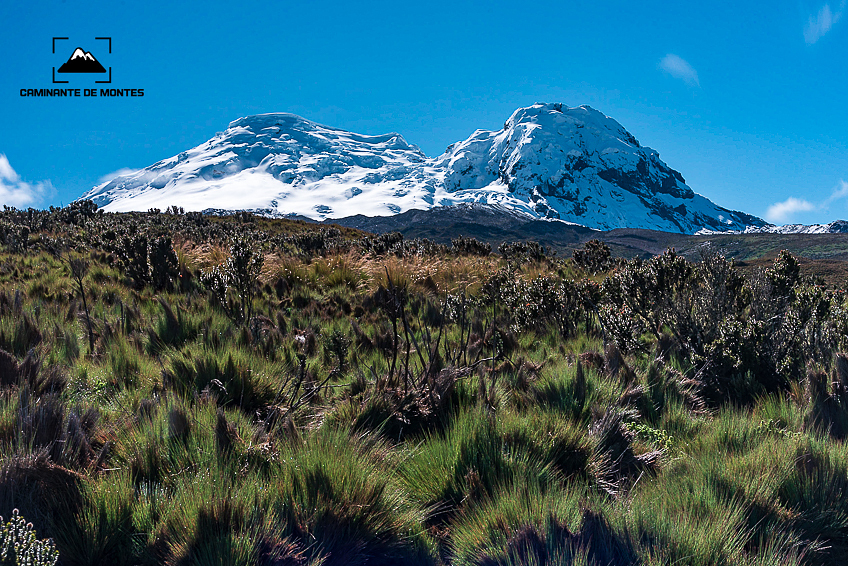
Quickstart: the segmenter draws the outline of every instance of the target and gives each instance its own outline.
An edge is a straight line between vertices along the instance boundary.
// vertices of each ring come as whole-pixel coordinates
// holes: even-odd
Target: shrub
[[[0,221],[0,242],[2,242],[10,253],[24,253],[29,246],[30,227],[5,221]]]
[[[357,241],[357,245],[366,253],[370,253],[376,256],[382,256],[390,253],[394,253],[399,250],[402,250],[404,241],[403,235],[398,232],[392,232],[373,237],[364,237]]]
[[[451,240],[451,248],[454,253],[458,255],[465,255],[488,256],[491,252],[491,245],[487,243],[481,242],[474,238],[465,237],[461,235]]]
[[[293,248],[303,256],[308,257],[319,256],[323,256],[332,251],[344,248],[344,241],[340,230],[336,228],[322,228],[318,229],[310,229],[287,236],[283,238],[281,243],[286,247]]]
[[[125,275],[132,279],[138,288],[142,288],[149,283],[150,279],[148,256],[149,252],[147,235],[135,233],[126,235],[121,239],[120,244],[116,250],[117,257]]]
[[[568,336],[575,330],[578,323],[585,318],[584,306],[585,298],[579,287],[572,281],[552,276],[539,276],[528,282],[518,277],[513,267],[508,266],[489,277],[483,284],[483,296],[497,308],[503,308],[511,318],[513,330],[540,329],[547,323],[553,324],[562,336]]]
[[[131,232],[122,237],[116,249],[116,254],[124,273],[134,281],[136,287],[141,288],[152,284],[156,290],[163,290],[172,288],[172,279],[178,272],[178,263],[170,235],[151,238],[143,233],[135,233]]]
[[[534,241],[523,242],[503,243],[498,248],[499,253],[506,259],[521,262],[538,262],[545,259],[545,250],[540,244]]]
[[[572,252],[572,257],[574,264],[593,275],[607,270],[612,266],[611,251],[609,247],[604,243],[596,239],[592,239],[585,243],[583,249],[577,249]]]
[[[692,266],[672,250],[668,250],[646,262],[637,258],[631,261],[604,281],[601,287],[602,296],[601,319],[604,326],[610,330],[611,336],[622,350],[628,351],[641,346],[639,337],[645,330],[659,337],[663,326],[667,324],[675,326],[676,316],[691,326],[692,319],[709,327],[719,320],[704,317],[692,312],[691,301],[696,297],[692,289],[693,275]],[[687,328],[678,332],[685,335]]]
[[[11,566],[52,566],[58,561],[59,555],[52,540],[48,539],[42,540],[37,539],[32,523],[27,523],[18,510],[14,509],[8,522],[2,522],[4,517],[0,516],[0,564],[7,564]]]
[[[163,290],[172,288],[173,282],[173,277],[177,275],[179,265],[177,257],[172,244],[171,236],[161,236],[150,242],[149,260],[150,264],[150,279],[155,290]]]
[[[228,282],[235,290],[240,301],[240,313],[241,319],[247,321],[253,317],[253,301],[255,290],[264,260],[263,253],[255,248],[247,237],[237,237],[230,243],[230,257],[225,265],[226,272],[228,277]]]
[[[334,371],[339,373],[347,368],[348,350],[351,344],[351,340],[341,331],[337,329],[322,338],[323,344],[325,352],[330,353],[335,357],[337,364]]]
[[[230,243],[230,256],[223,265],[215,267],[203,273],[201,277],[201,281],[218,304],[223,307],[232,318],[243,323],[249,322],[253,315],[253,302],[256,288],[265,257],[262,252],[256,249],[246,236],[240,235],[232,239]],[[228,301],[228,293],[231,289],[235,293],[237,303],[233,304]]]

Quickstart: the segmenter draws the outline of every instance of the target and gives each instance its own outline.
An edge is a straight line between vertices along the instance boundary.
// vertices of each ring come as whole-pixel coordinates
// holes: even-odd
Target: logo
[[[105,73],[106,71],[103,67],[90,52],[85,52],[83,49],[78,47],[74,52],[69,60],[60,67],[58,73]]]
[[[107,71],[91,52],[85,50],[81,47],[77,47],[66,62],[59,67],[58,71],[53,66],[53,83],[69,83],[69,80],[57,80],[56,74],[73,73],[85,74],[92,73],[102,74],[107,72]],[[94,41],[108,41],[108,52],[111,56],[112,48],[112,41],[111,37],[96,37]],[[70,39],[67,37],[53,37],[53,54],[56,55],[56,42]],[[108,80],[100,80],[94,82],[96,83],[111,83],[112,66],[108,69]]]
[[[52,53],[54,61],[52,68],[52,85],[69,85],[60,87],[44,88],[20,88],[21,97],[114,98],[121,97],[138,98],[144,96],[144,88],[123,88],[97,87],[93,85],[111,85],[113,77],[111,60],[112,56],[112,37],[96,37],[85,42],[71,43],[71,37],[52,37]],[[71,45],[78,45],[71,50]]]

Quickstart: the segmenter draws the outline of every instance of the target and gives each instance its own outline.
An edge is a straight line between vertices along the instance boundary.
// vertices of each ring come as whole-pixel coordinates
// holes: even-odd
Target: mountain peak
[[[368,144],[396,149],[418,149],[407,143],[403,136],[395,132],[381,135],[361,135],[337,128],[326,126],[291,113],[266,113],[243,117],[231,122],[227,131],[223,135],[234,135],[241,132],[249,132],[255,135],[268,135],[279,138],[301,134],[307,134],[319,136],[327,142],[338,141],[339,143]]]
[[[129,175],[118,177],[93,189],[83,196],[112,211],[142,210],[178,205],[188,210],[221,209],[240,210],[259,209],[282,215],[297,214],[319,220],[356,215],[390,215],[409,210],[472,203],[493,205],[532,217],[560,220],[600,229],[631,227],[690,233],[700,230],[739,230],[766,224],[758,218],[719,207],[688,188],[682,176],[660,160],[658,152],[642,146],[619,122],[588,106],[569,107],[560,103],[538,103],[514,111],[499,131],[476,130],[468,139],[453,144],[439,157],[429,158],[398,134],[364,135],[326,126],[290,113],[257,114],[232,121],[227,129],[204,144]]]
[[[281,113],[266,113],[242,117],[230,122],[229,129],[242,127],[254,129],[254,130],[269,127],[299,127],[307,129],[314,129],[318,124],[292,113]]]
[[[506,123],[505,129],[527,123],[538,124],[544,128],[560,131],[564,128],[578,128],[588,127],[594,130],[621,139],[624,143],[640,148],[639,142],[619,122],[588,105],[582,105],[575,107],[569,107],[561,103],[537,103],[529,107],[516,109]]]

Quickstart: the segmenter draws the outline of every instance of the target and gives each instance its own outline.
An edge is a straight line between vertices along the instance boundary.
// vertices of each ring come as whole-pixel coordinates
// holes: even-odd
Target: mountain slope
[[[345,216],[363,210],[378,214],[390,214],[413,208],[430,208],[435,186],[417,186],[415,191],[403,190],[403,182],[412,171],[422,168],[428,159],[419,149],[409,144],[398,134],[364,136],[320,125],[291,114],[265,114],[232,121],[227,130],[199,146],[134,173],[116,178],[84,195],[109,211],[147,210],[152,207],[182,206],[188,210],[219,209],[265,209],[282,214],[299,214],[315,219],[335,217],[338,204],[347,206]]]
[[[499,132],[478,130],[466,140],[451,145],[443,155],[431,159],[397,133],[369,137],[324,126],[291,114],[266,114],[237,119],[227,129],[204,144],[129,175],[120,176],[83,195],[108,211],[144,210],[175,205],[191,210],[217,209],[253,210],[282,215],[297,214],[319,220],[362,214],[368,216],[395,214],[410,210],[469,203],[494,205],[529,217],[555,219],[603,230],[625,227],[692,233],[701,230],[742,230],[766,225],[761,219],[720,207],[689,189],[682,176],[660,160],[658,152],[641,146],[618,122],[587,106],[572,108],[558,104],[539,104],[516,110]]]
[[[727,210],[694,193],[685,183],[683,177],[660,160],[658,152],[644,147],[616,121],[587,106],[570,108],[557,104],[537,104],[513,113],[500,132],[478,131],[465,141],[450,147],[435,163],[446,171],[445,185],[456,200],[464,202],[498,203],[514,207],[513,201],[518,200],[535,216],[561,219],[597,229],[607,230],[622,227],[635,227],[689,233],[708,227],[727,230],[766,224],[762,220],[746,214]]]

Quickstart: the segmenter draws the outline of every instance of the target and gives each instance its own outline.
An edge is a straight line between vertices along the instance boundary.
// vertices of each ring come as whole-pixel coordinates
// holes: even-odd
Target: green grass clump
[[[452,563],[461,565],[482,564],[502,565],[535,564],[590,564],[590,554],[594,558],[595,549],[590,547],[592,541],[580,531],[585,522],[592,523],[592,516],[584,507],[588,493],[579,489],[542,491],[528,487],[499,490],[490,501],[457,517],[451,529],[450,554]],[[589,520],[584,521],[584,513]]]
[[[170,359],[167,368],[163,374],[163,378],[174,391],[186,398],[207,392],[217,397],[223,406],[236,406],[247,412],[251,413],[268,406],[273,402],[277,394],[273,387],[274,383],[269,376],[261,372],[262,365],[256,364],[250,355],[241,351],[219,352],[202,348],[182,351]]]
[[[282,472],[275,483],[277,513],[286,525],[286,533],[311,546],[308,552],[316,558],[324,555],[335,564],[342,556],[347,564],[395,564],[399,563],[426,564],[436,562],[424,531],[425,510],[415,504],[397,478],[388,446],[376,438],[348,433],[342,430],[325,428],[320,430],[302,446],[290,447],[281,454]]]

